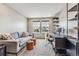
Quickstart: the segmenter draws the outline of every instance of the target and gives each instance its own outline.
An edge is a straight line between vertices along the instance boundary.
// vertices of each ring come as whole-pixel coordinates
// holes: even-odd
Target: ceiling
[[[9,4],[5,4],[7,5],[15,10],[21,14],[26,17],[51,17],[55,15],[55,14],[61,10],[62,10],[63,7],[64,9],[65,3],[7,3]]]

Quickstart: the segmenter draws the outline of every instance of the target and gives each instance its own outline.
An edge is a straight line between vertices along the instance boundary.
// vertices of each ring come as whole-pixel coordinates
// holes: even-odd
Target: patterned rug
[[[25,48],[21,50],[18,56],[55,56],[54,50],[52,48],[51,44],[49,44],[43,39],[37,39],[36,42],[36,46],[34,46],[33,50],[28,51],[26,48],[25,46]]]

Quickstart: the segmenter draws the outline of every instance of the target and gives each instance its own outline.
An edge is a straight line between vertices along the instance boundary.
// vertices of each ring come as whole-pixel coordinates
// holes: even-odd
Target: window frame
[[[42,22],[49,22],[49,20],[44,19],[41,19],[37,20],[33,20],[32,23],[33,26],[33,22],[40,22],[40,31],[38,32],[34,32],[34,29],[32,27],[32,32],[35,33],[44,33],[42,30]],[[46,32],[50,32],[48,31],[50,30],[46,31]],[[48,26],[48,28],[49,28],[49,27]]]

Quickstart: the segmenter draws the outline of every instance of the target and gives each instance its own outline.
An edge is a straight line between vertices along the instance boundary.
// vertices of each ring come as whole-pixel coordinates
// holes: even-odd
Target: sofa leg
[[[16,56],[19,56],[17,54],[16,52]]]

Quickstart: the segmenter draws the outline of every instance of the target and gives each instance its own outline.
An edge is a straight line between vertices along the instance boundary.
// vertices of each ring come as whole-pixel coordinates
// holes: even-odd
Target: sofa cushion
[[[27,41],[31,39],[31,37],[27,36],[29,37],[24,37],[16,39],[17,40],[19,40],[19,46],[21,46],[27,42]]]
[[[2,40],[16,40],[9,34],[11,33],[3,33],[5,34],[1,34],[2,38]]]
[[[26,40],[22,38],[19,38],[15,40],[18,40],[19,44],[19,48],[20,47],[26,42]]]
[[[32,38],[28,36],[28,37],[17,38],[16,40],[21,40],[19,41],[25,42],[29,40],[30,39]]]
[[[19,38],[19,33],[17,32],[13,32],[15,33],[11,33],[12,37],[16,38],[15,39]]]

